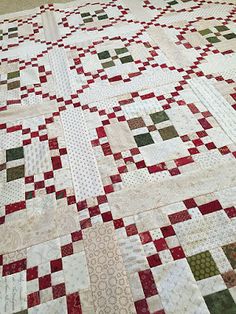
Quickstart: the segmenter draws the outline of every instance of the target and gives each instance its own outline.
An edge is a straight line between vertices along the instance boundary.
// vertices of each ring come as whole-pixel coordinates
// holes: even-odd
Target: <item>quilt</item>
[[[47,4],[32,10],[0,16],[0,314],[6,314],[180,314],[236,314],[236,4],[234,0],[78,0],[64,4]]]

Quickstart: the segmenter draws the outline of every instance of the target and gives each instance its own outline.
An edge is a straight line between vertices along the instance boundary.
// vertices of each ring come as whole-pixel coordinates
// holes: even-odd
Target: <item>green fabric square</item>
[[[103,68],[108,68],[116,65],[115,64],[113,61],[109,61],[109,62],[102,63]]]
[[[232,33],[230,33],[222,36],[226,37],[225,38],[229,40],[230,39],[232,39],[236,37],[236,34]]]
[[[102,9],[100,10],[96,10],[95,13],[97,14],[104,13],[106,12]]]
[[[159,132],[163,140],[167,140],[175,137],[178,137],[178,134],[174,127],[175,126],[170,126],[166,127],[162,129],[159,130]]]
[[[98,15],[98,20],[103,20],[108,18],[107,14],[99,16]]]
[[[236,312],[236,305],[229,291],[228,290],[224,290],[205,296],[204,299],[211,314],[235,314]]]
[[[210,33],[211,33],[213,32],[209,29],[206,29],[199,31],[200,34],[204,36]]]
[[[231,265],[235,270],[236,266],[236,243],[233,243],[226,245],[222,247],[223,250]]]
[[[10,33],[12,34],[8,34],[8,38],[14,38],[18,36],[17,33]]]
[[[85,12],[87,13],[81,13],[81,17],[86,17],[91,16],[89,12]]]
[[[229,30],[226,26],[222,25],[220,26],[215,26],[215,28],[218,29],[216,30],[220,32]]]
[[[212,37],[210,37],[206,38],[208,42],[212,43],[216,43],[221,41],[215,36]]]
[[[128,55],[130,56],[121,57],[120,59],[122,63],[122,64],[132,62],[133,60],[132,56]]]
[[[15,82],[11,82],[7,84],[8,91],[9,90],[15,89],[20,87],[20,81],[13,81]]]
[[[159,112],[155,112],[157,113],[150,114],[150,116],[154,124],[155,124],[165,121],[169,120],[169,119],[166,113],[164,112],[166,111],[161,111]]]
[[[24,165],[20,165],[22,166],[19,166],[7,169],[7,182],[11,181],[24,177]]]
[[[169,5],[173,5],[178,4],[178,2],[174,0],[175,1],[168,2]]]
[[[9,28],[8,31],[9,32],[17,31],[17,27],[11,27],[13,28]]]
[[[105,51],[98,53],[98,58],[101,60],[106,59],[110,57],[110,55],[109,51]]]
[[[7,79],[12,79],[20,76],[20,71],[13,71],[15,72],[11,72],[7,74]]]
[[[125,47],[121,48],[114,49],[116,50],[114,51],[118,54],[122,54],[128,52],[127,48]]]
[[[211,255],[209,251],[207,251],[188,257],[187,259],[193,274],[196,280],[201,280],[210,277],[220,274],[216,264]]]
[[[136,142],[138,147],[144,146],[154,143],[154,142],[151,135],[148,133],[144,133],[146,134],[141,134],[134,136],[134,138]]]
[[[59,199],[64,198],[65,193],[63,192],[65,191],[60,191],[60,192],[56,194],[56,199]]]
[[[28,310],[26,309],[24,310],[23,310],[19,312],[16,313],[16,312],[13,314],[28,314]]]
[[[26,196],[27,201],[28,199],[32,199],[34,196],[34,192],[32,191],[28,192],[27,191]]]
[[[137,117],[132,119],[131,119],[127,121],[129,126],[131,130],[144,127],[146,126],[144,121],[142,117]]]
[[[2,163],[4,164],[0,164],[0,171],[2,171],[6,169],[6,163]]]
[[[84,23],[88,23],[93,21],[93,19],[91,18],[86,18],[85,20],[84,18]]]
[[[10,161],[19,159],[24,158],[24,154],[23,147],[17,147],[19,148],[14,148],[6,150],[6,160],[7,162]]]

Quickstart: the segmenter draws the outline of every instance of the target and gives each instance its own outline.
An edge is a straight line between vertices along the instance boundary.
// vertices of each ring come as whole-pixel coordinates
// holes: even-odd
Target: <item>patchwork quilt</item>
[[[234,0],[78,0],[64,4],[50,4],[28,11],[0,16],[0,313],[81,314],[236,314],[236,4]]]

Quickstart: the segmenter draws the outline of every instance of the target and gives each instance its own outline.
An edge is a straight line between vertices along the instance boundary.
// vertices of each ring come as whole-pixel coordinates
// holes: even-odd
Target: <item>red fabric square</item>
[[[27,269],[27,281],[29,281],[37,278],[38,276],[38,266],[37,266]]]
[[[181,246],[177,246],[179,247],[172,248],[170,251],[174,260],[180,259],[185,257],[185,254]]]
[[[214,212],[222,209],[222,207],[219,201],[217,200],[210,202],[199,206],[199,209],[203,215],[206,214]]]
[[[84,201],[80,201],[77,203],[77,207],[78,211],[80,211],[86,208],[87,208],[87,204],[86,200],[82,200]]]
[[[118,229],[124,227],[124,222],[122,218],[118,219],[116,219],[113,221],[115,229]]]
[[[154,244],[158,252],[163,250],[168,249],[168,247],[166,242],[164,238],[159,238],[161,239],[154,240]]]
[[[137,228],[135,224],[131,224],[131,225],[125,227],[127,235],[130,236],[137,234],[138,232]]]
[[[81,231],[76,231],[71,234],[72,241],[75,242],[81,240],[82,240],[82,231],[80,230]]]
[[[68,314],[82,314],[82,312],[80,300],[79,293],[77,292],[71,294],[66,296],[67,302],[67,308]]]
[[[49,274],[47,275],[46,275],[42,277],[39,278],[39,289],[41,290],[45,289],[49,287],[51,287],[51,275]]]
[[[228,207],[230,208],[226,208],[225,211],[229,218],[231,218],[236,217],[236,208],[234,207]]]
[[[20,272],[26,269],[26,259],[23,259],[18,261],[12,262],[8,264],[3,265],[2,274],[4,276],[5,276],[19,272]]]
[[[89,207],[88,209],[90,217],[96,216],[100,214],[100,210],[98,204],[97,206]]]
[[[60,156],[53,156],[55,157],[51,157],[53,168],[53,170],[61,169],[62,167],[61,159]]]
[[[61,259],[53,260],[50,262],[51,270],[52,273],[55,272],[62,270],[62,259],[60,258]]]
[[[155,267],[162,264],[161,260],[158,254],[153,254],[155,255],[148,256],[147,259],[150,267]]]
[[[107,222],[112,220],[112,215],[110,211],[108,212],[102,213],[102,218],[104,222]]]
[[[155,282],[153,277],[152,272],[150,269],[146,269],[148,270],[140,271],[139,274],[140,280],[142,285],[145,297],[150,297],[157,294],[158,293],[157,290]]]
[[[150,314],[150,310],[149,312],[148,305],[146,299],[142,299],[144,300],[139,300],[135,302],[135,306],[137,314]]]
[[[65,287],[65,283],[61,283],[52,287],[53,299],[54,299],[64,296],[66,293]]]
[[[164,238],[175,235],[175,232],[172,226],[170,225],[171,226],[166,226],[161,228],[161,231],[164,237]]]
[[[193,208],[198,206],[197,205],[194,199],[192,198],[190,199],[188,199],[183,201],[187,209]]]
[[[34,292],[30,294],[27,296],[27,300],[28,308],[30,308],[39,304],[40,304],[40,300],[39,291],[35,292]]]
[[[171,224],[173,224],[185,221],[191,219],[191,217],[187,210],[185,210],[172,214],[168,215],[168,216],[170,220]]]
[[[101,195],[97,197],[97,200],[99,205],[107,202],[107,196],[105,195]]]
[[[143,243],[141,244],[145,244],[152,241],[152,239],[151,235],[149,231],[145,231],[147,232],[143,232],[139,234],[141,242]]]
[[[73,253],[73,247],[72,243],[70,243],[61,247],[61,251],[62,257],[70,255],[74,254]]]

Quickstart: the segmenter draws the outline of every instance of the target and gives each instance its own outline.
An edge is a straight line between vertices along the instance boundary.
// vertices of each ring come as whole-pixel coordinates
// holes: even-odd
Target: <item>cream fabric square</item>
[[[105,127],[105,131],[106,133],[113,153],[117,153],[120,152],[136,147],[136,144],[129,128],[127,122],[119,122],[121,123],[116,123],[109,125]]]

